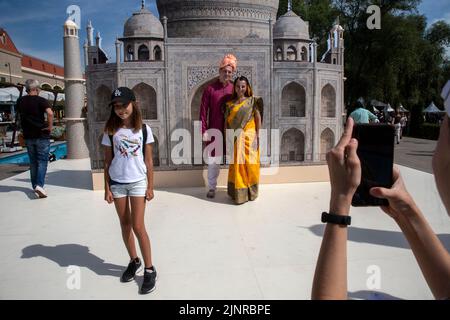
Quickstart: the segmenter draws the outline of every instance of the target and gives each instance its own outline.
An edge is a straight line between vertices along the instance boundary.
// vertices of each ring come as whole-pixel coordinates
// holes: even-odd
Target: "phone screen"
[[[362,175],[361,182],[354,195],[352,201],[352,206],[387,206],[389,202],[385,199],[380,199],[372,197],[368,191],[373,187],[378,187],[391,188],[393,181],[392,173],[393,169],[394,143],[394,127],[387,124],[357,124],[353,129],[353,137],[358,140],[358,146],[357,153],[361,163]]]

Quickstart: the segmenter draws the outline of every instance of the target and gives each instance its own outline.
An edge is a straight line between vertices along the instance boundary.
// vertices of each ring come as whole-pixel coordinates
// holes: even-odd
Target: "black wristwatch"
[[[351,224],[351,217],[349,216],[339,215],[331,213],[323,212],[322,214],[321,221],[324,223],[329,223],[336,224],[340,225],[347,226]]]

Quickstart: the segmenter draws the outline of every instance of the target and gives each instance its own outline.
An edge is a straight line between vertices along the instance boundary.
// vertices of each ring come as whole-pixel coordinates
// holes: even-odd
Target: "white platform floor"
[[[61,160],[50,164],[47,181],[48,199],[36,199],[30,189],[28,171],[0,182],[0,299],[309,299],[314,271],[324,226],[320,222],[320,213],[328,209],[329,183],[262,185],[259,198],[254,202],[238,206],[232,204],[223,189],[212,202],[206,199],[204,188],[166,189],[156,190],[154,200],[147,205],[146,224],[151,238],[154,262],[159,274],[156,291],[146,296],[139,296],[138,291],[143,275],[128,284],[119,283],[119,276],[126,266],[128,258],[121,236],[119,223],[113,206],[103,201],[103,192],[90,191],[89,160]],[[348,252],[349,297],[356,299],[433,299],[432,295],[401,232],[394,222],[378,208],[352,209],[352,226],[349,231]],[[411,193],[446,246],[450,250],[450,221],[438,196],[432,175],[404,167],[400,168]],[[70,289],[67,283],[74,279],[74,274],[68,273],[68,266],[79,266],[80,289]],[[379,289],[371,287],[371,270],[378,270],[381,276]]]

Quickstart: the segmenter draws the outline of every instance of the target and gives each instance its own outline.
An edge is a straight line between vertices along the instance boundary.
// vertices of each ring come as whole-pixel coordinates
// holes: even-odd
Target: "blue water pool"
[[[0,164],[29,164],[29,158],[27,152],[22,152],[24,153],[21,153],[5,157],[0,159]],[[66,156],[67,154],[67,143],[61,143],[56,145],[52,145],[50,148],[50,153],[54,153],[57,160],[62,158]]]

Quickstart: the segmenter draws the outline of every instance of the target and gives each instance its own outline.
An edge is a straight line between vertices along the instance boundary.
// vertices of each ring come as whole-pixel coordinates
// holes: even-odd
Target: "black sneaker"
[[[141,270],[142,264],[140,260],[140,259],[137,258],[132,261],[129,264],[127,268],[122,275],[120,281],[123,282],[129,282],[133,280],[135,276],[135,274]]]
[[[152,266],[152,269],[145,269],[144,276],[144,280],[142,284],[140,293],[143,294],[147,294],[155,290],[156,289],[156,285],[155,284],[157,279],[157,275],[156,268]]]

